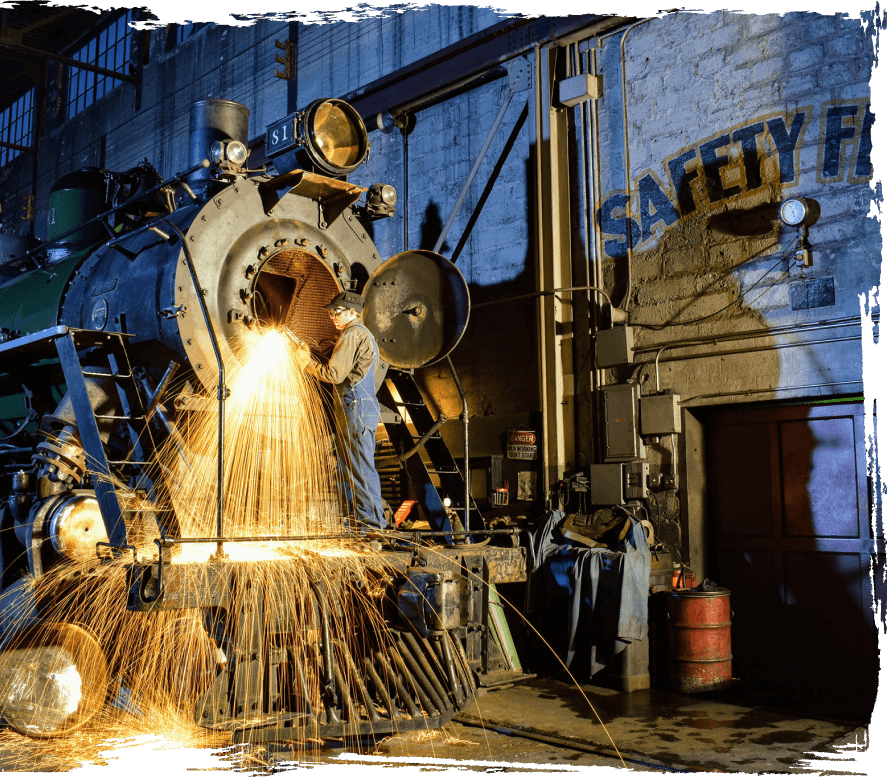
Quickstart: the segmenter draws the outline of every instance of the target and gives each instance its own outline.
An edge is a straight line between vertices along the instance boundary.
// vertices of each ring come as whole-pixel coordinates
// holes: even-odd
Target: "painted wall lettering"
[[[730,136],[726,134],[699,146],[700,157],[703,165],[703,169],[709,201],[714,203],[740,193],[742,189],[738,186],[725,188],[722,176],[722,170],[731,162],[730,157],[721,153],[731,142]]]
[[[633,250],[643,246],[682,219],[732,198],[749,194],[777,181],[783,187],[798,183],[800,153],[806,128],[814,109],[808,106],[787,114],[766,115],[699,142],[664,160],[665,183],[660,182],[653,170],[646,170],[635,176],[631,198],[623,191],[610,192],[601,201],[595,219],[604,237],[604,253],[613,260],[626,257],[629,231]],[[824,105],[818,151],[817,179],[830,183],[847,178],[852,182],[863,182],[873,175],[871,160],[873,114],[868,101],[855,101]]]
[[[680,216],[671,201],[651,173],[646,173],[638,183],[638,192],[639,210],[641,222],[641,242],[645,241],[651,237],[653,227],[661,222],[666,228],[679,220]]]
[[[688,216],[696,210],[690,183],[700,175],[696,169],[688,169],[687,164],[692,160],[696,161],[697,157],[695,148],[679,155],[667,162],[673,188],[676,192],[680,216]]]
[[[872,113],[870,104],[866,104],[858,151],[853,175],[856,180],[865,180],[869,178],[873,175],[873,171],[871,163],[872,139],[872,126],[874,122],[874,114]]]
[[[734,142],[739,142],[742,150],[743,168],[745,175],[745,191],[750,191],[761,187],[763,182],[760,169],[759,146],[758,137],[764,134],[764,123],[761,121],[733,132],[732,137]]]
[[[786,129],[786,123],[784,117],[777,117],[767,121],[768,133],[774,144],[778,153],[780,178],[780,183],[786,184],[795,181],[795,157],[799,142],[807,115],[807,111],[799,111],[793,115],[791,122],[790,129]]]
[[[871,130],[874,119],[870,103],[866,101],[857,101],[853,103],[828,104],[823,107],[823,126],[817,178],[820,182],[831,183],[847,179],[852,182],[863,182],[872,176],[871,157],[872,141]]]
[[[629,197],[623,193],[618,193],[606,198],[597,211],[597,221],[601,232],[615,236],[615,239],[611,239],[604,242],[604,251],[606,255],[616,259],[621,259],[627,257],[627,238],[629,230],[627,223],[630,223],[633,247],[639,245],[639,227],[635,219],[625,219],[625,207]],[[617,217],[616,212],[621,210],[621,214]]]
[[[843,144],[856,138],[858,129],[852,125],[847,125],[845,120],[856,116],[859,110],[859,105],[838,105],[826,107],[825,135],[820,172],[822,178],[833,178],[838,177],[841,171],[842,158],[841,151]]]

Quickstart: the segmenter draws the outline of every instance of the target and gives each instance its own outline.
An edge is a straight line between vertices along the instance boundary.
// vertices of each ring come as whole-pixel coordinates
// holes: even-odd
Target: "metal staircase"
[[[434,419],[417,385],[412,370],[389,369],[378,394],[381,404],[395,411],[404,419],[403,423],[385,422],[385,429],[405,469],[413,491],[424,511],[431,528],[436,531],[453,532],[456,536],[467,528],[472,530],[484,528],[483,517],[472,498],[469,505],[469,527],[463,527],[465,488],[465,480],[439,431],[439,419]],[[450,500],[449,514],[444,502],[445,497]],[[411,431],[406,422],[407,416],[415,431]],[[445,538],[449,545],[453,539],[452,535]]]

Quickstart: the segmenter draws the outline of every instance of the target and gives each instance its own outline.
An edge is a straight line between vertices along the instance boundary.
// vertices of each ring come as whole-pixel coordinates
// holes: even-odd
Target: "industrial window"
[[[121,73],[126,73],[130,60],[131,32],[129,25],[133,18],[133,10],[128,11],[104,28],[73,55],[73,59],[109,70]],[[69,70],[67,112],[67,118],[71,118],[115,88],[120,81],[111,77],[71,66]]]
[[[20,154],[22,149],[32,146],[32,139],[34,90],[31,89],[5,109],[0,114],[0,166],[5,165]],[[9,145],[23,147],[17,149]]]

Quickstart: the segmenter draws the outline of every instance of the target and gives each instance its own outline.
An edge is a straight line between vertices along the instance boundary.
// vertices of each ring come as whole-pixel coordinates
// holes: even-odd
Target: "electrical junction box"
[[[645,458],[646,449],[639,435],[638,412],[638,401],[640,397],[640,386],[632,383],[606,385],[602,387],[604,398],[605,424],[605,462]]]
[[[591,504],[604,506],[613,505],[620,505],[625,503],[625,498],[623,485],[624,481],[623,464],[617,463],[591,465],[589,477],[591,497]]]
[[[598,330],[595,334],[595,360],[598,368],[604,368],[633,363],[633,353],[634,343],[633,326],[617,326],[609,329]]]
[[[470,488],[471,497],[477,502],[489,503],[491,499],[491,493],[496,489],[502,487],[503,481],[503,455],[492,455],[488,457],[471,457],[470,462],[471,475]]]
[[[567,107],[572,107],[588,100],[600,98],[603,92],[603,77],[585,73],[562,80],[558,84],[558,102]]]
[[[645,461],[635,461],[633,462],[599,464],[590,466],[590,481],[591,503],[597,506],[618,505],[625,504],[626,500],[647,498],[649,494],[647,484],[649,472],[649,463]]]
[[[635,461],[637,462],[629,462],[624,465],[625,469],[625,478],[624,491],[626,499],[641,499],[649,496],[647,485],[649,472],[649,462]]]
[[[652,435],[667,435],[681,432],[681,424],[680,395],[674,394],[643,395],[640,399],[640,433],[645,436]]]

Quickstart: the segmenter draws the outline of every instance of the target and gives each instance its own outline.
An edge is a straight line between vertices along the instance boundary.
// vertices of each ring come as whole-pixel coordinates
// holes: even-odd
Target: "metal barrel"
[[[694,591],[673,591],[667,599],[671,683],[674,690],[685,693],[723,689],[729,686],[732,673],[730,590],[712,592]]]

